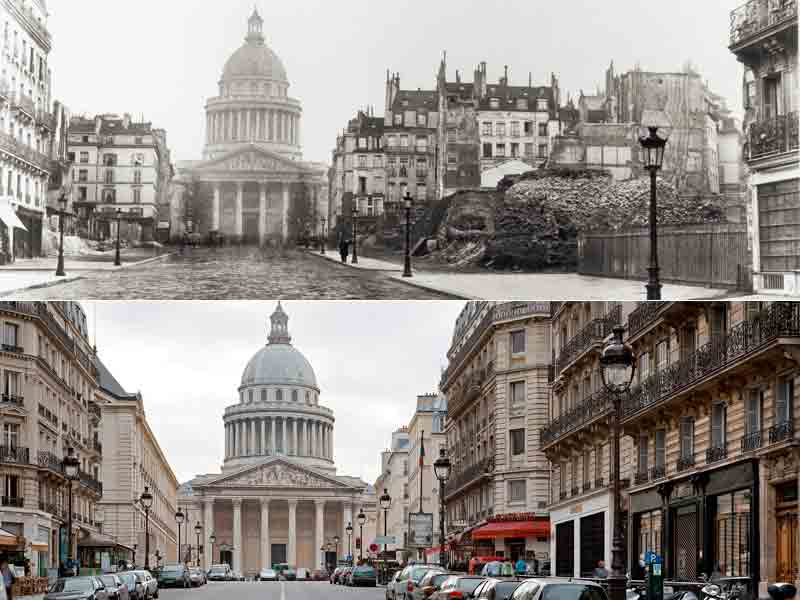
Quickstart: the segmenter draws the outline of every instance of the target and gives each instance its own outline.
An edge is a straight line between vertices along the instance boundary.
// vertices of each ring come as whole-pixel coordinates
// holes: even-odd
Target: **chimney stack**
[[[130,127],[131,123],[131,117],[130,113],[124,113],[123,118],[123,127],[124,129],[128,129]]]

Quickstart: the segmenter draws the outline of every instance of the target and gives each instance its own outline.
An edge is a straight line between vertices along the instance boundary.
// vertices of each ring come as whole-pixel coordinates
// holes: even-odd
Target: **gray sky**
[[[336,136],[359,107],[374,105],[377,115],[383,115],[385,70],[400,71],[403,88],[433,88],[442,50],[448,54],[448,79],[459,69],[471,81],[474,65],[485,59],[491,80],[496,80],[508,63],[512,84],[526,84],[531,71],[536,85],[548,84],[551,70],[560,77],[562,90],[590,92],[603,82],[604,72],[612,58],[620,71],[639,64],[646,70],[678,71],[688,58],[735,111],[741,109],[741,66],[727,49],[730,11],[744,0],[672,0],[668,3],[627,0],[552,2],[541,0],[396,0],[306,0],[302,2],[255,0],[264,19],[267,42],[284,61],[291,84],[290,94],[303,101],[304,113],[301,130],[306,159],[329,162]],[[118,0],[47,0],[54,43],[51,65],[54,71],[55,95],[76,112],[141,112],[158,126],[166,129],[175,160],[199,159],[205,134],[204,103],[215,91],[226,59],[242,44],[254,0],[141,0],[132,3]]]
[[[98,354],[127,392],[141,391],[150,425],[181,483],[200,473],[218,472],[223,458],[224,432],[222,424],[223,408],[238,402],[237,390],[246,363],[267,342],[269,319],[276,302],[85,302],[92,341],[96,330]],[[388,445],[392,431],[410,421],[418,394],[436,392],[456,318],[465,303],[458,301],[304,302],[284,302],[294,346],[304,354],[314,368],[321,391],[320,402],[333,410],[336,421],[334,430],[335,458],[340,474],[359,476],[372,484],[380,471],[380,451]]]

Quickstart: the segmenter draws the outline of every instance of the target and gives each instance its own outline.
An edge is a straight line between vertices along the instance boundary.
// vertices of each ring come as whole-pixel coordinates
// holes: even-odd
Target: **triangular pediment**
[[[232,473],[204,482],[202,486],[227,487],[288,488],[339,489],[354,489],[353,486],[344,483],[335,478],[294,463],[284,458],[274,457],[254,465],[250,465]]]
[[[314,171],[301,162],[292,160],[254,144],[249,144],[224,155],[193,166],[192,170],[196,172],[238,172],[271,173],[313,174]]]

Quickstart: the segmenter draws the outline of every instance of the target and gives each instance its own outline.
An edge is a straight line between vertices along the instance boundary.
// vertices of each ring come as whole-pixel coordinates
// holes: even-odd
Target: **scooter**
[[[767,592],[773,600],[790,600],[796,597],[797,589],[792,583],[777,583],[768,586]]]

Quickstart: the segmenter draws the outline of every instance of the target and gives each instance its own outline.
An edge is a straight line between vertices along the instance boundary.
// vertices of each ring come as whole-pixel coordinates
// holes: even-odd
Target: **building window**
[[[525,429],[516,429],[510,431],[511,447],[511,452],[512,456],[517,456],[524,455],[525,451]]]
[[[789,376],[780,378],[776,397],[775,416],[775,424],[780,425],[790,422],[793,418],[794,390],[794,376]]]
[[[367,156],[365,155],[359,155],[358,158],[358,164],[359,168],[367,168]]]
[[[490,143],[484,143],[483,146],[483,158],[492,158],[493,156],[493,145]]]
[[[525,143],[524,147],[525,157],[528,158],[533,158],[534,156],[534,144],[532,143]]]
[[[510,123],[511,129],[511,136],[514,137],[519,137],[520,133],[520,124],[518,121],[514,121]]]
[[[88,198],[88,191],[86,187],[78,187],[78,201],[81,202],[86,202]]]
[[[19,373],[6,370],[4,373],[4,385],[3,392],[6,396],[17,397],[20,391],[19,384]]]
[[[114,170],[112,169],[106,169],[104,173],[104,183],[107,184],[113,184],[114,182]]]
[[[2,445],[9,448],[16,448],[19,443],[19,425],[12,423],[4,423],[3,428],[3,434]]]
[[[596,445],[594,452],[594,458],[595,462],[594,465],[595,485],[602,485],[603,476],[602,471],[602,445]]]
[[[134,141],[135,145],[142,145],[143,143],[143,137],[135,137]]]
[[[521,330],[519,331],[514,331],[510,333],[511,351],[513,355],[525,354],[526,350],[526,330]]]
[[[509,482],[509,501],[512,503],[524,503],[526,500],[526,480],[513,480]]]
[[[542,122],[538,124],[538,135],[541,137],[548,137],[548,124],[544,122]]]
[[[495,129],[496,131],[496,135],[499,137],[505,137],[506,133],[506,126],[504,122],[499,122],[501,123],[496,123]]]
[[[669,340],[663,340],[656,345],[656,370],[661,371],[665,370],[668,366],[669,362]]]
[[[715,516],[714,520],[715,542],[715,559],[714,564],[724,565],[724,575],[731,577],[749,577],[751,550],[750,544],[751,534],[751,490],[741,490],[736,492],[720,495],[715,498]]]
[[[519,144],[517,143],[511,143],[511,157],[514,158],[518,158],[519,156]]]
[[[115,154],[103,154],[103,165],[107,167],[112,167],[116,166],[117,158]]]
[[[663,471],[665,469],[666,455],[666,431],[663,429],[659,429],[655,431],[655,459],[654,466]]]
[[[745,420],[746,435],[751,435],[760,433],[761,427],[763,403],[763,391],[754,389],[749,391],[746,403],[746,422]]]
[[[87,152],[80,152],[80,163],[84,164],[88,164],[89,162],[89,153]]]
[[[541,159],[546,159],[548,155],[548,148],[547,144],[540,144],[538,147],[538,158]]]
[[[717,402],[712,406],[711,423],[711,448],[724,448],[726,441],[726,408],[725,404],[721,402]]]
[[[133,192],[133,201],[136,205],[141,203],[141,190],[139,189],[134,189]]]
[[[513,382],[509,384],[510,396],[510,400],[511,408],[522,408],[525,404],[525,382]]]
[[[15,324],[6,322],[3,327],[3,338],[2,342],[4,346],[9,346],[15,348],[17,347],[18,335],[18,326]]]
[[[566,473],[567,469],[566,466],[566,462],[561,462],[559,468],[559,490],[562,498],[566,497]]]
[[[482,125],[482,135],[487,136],[492,136],[493,134],[492,122],[483,122]]]
[[[248,391],[248,403],[252,403],[253,401],[253,390],[251,389],[249,390]]]
[[[533,136],[534,125],[534,121],[525,121],[524,124],[524,133],[525,137],[529,137]]]
[[[648,352],[644,352],[639,356],[637,369],[638,373],[638,380],[640,383],[646,381],[650,375],[649,371],[650,363],[650,355]]]
[[[496,147],[496,151],[495,156],[498,158],[502,158],[506,157],[505,144],[497,144]]]
[[[540,111],[544,111],[548,110],[548,104],[547,99],[537,99],[537,110]]]
[[[276,392],[276,401],[280,402],[283,401],[283,396],[282,389],[277,389]]]
[[[88,170],[84,169],[80,169],[78,172],[78,181],[81,183],[87,183],[88,181]]]
[[[681,419],[679,432],[680,436],[680,458],[687,461],[693,460],[694,454],[694,417],[684,417]]]

